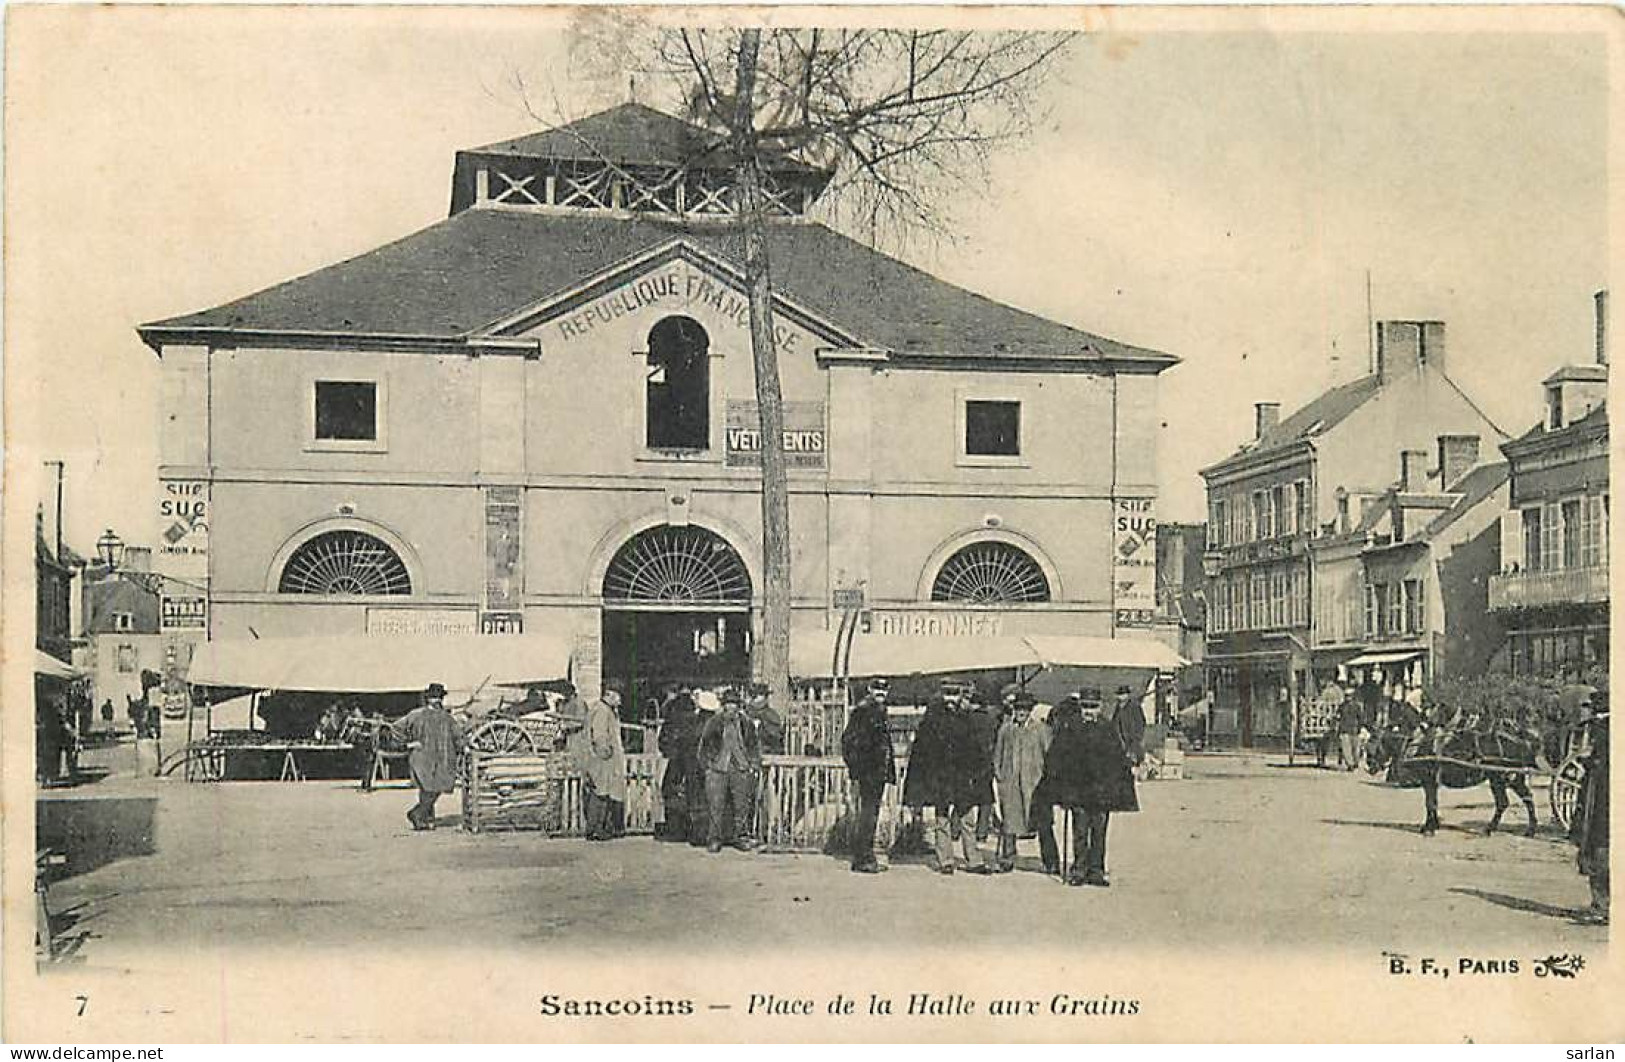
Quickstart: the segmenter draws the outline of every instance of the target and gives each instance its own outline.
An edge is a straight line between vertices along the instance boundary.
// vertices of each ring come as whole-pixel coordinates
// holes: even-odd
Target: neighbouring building
[[[1609,471],[1607,317],[1607,292],[1596,294],[1597,341],[1594,363],[1565,366],[1544,380],[1545,413],[1538,425],[1501,447],[1511,467],[1511,510],[1503,524],[1502,569],[1490,582],[1489,604],[1508,629],[1509,666],[1517,674],[1556,676],[1597,668],[1606,670],[1609,663]]]
[[[162,525],[156,568],[200,585],[209,638],[447,631],[554,633],[572,640],[578,684],[592,693],[603,679],[725,681],[749,676],[761,594],[758,425],[731,163],[710,133],[632,103],[557,129],[457,154],[449,218],[368,253],[213,309],[144,325],[139,333],[163,360]],[[1032,315],[956,287],[841,235],[808,216],[832,174],[784,155],[767,165],[777,342],[786,407],[793,559],[793,637],[824,635],[857,602],[873,632],[968,639],[995,633],[1151,634],[1155,602],[1154,547],[1158,376],[1178,359]]]
[[[1505,436],[1447,374],[1444,324],[1436,321],[1382,321],[1375,326],[1375,372],[1327,391],[1283,420],[1278,403],[1257,403],[1253,438],[1226,459],[1202,470],[1208,496],[1208,572],[1210,579],[1205,666],[1213,703],[1211,737],[1246,747],[1283,744],[1291,735],[1292,704],[1315,691],[1312,596],[1316,588],[1309,545],[1319,535],[1347,534],[1360,525],[1368,509],[1389,491],[1400,453],[1427,455],[1441,435],[1498,444]]]
[[[36,649],[66,664],[72,664],[74,644],[72,605],[73,583],[83,560],[64,544],[47,541],[43,511],[36,517],[35,571],[36,579]]]
[[[1370,504],[1354,529],[1319,535],[1310,544],[1313,573],[1313,684],[1316,689],[1333,680],[1375,702],[1383,695],[1393,698],[1436,679],[1481,673],[1502,657],[1503,631],[1487,607],[1489,579],[1499,570],[1501,519],[1507,508],[1509,468],[1505,462],[1480,464],[1477,437],[1445,436],[1438,440],[1435,463],[1429,468],[1430,454],[1402,452],[1399,481]]]
[[[87,568],[82,590],[83,649],[79,662],[90,677],[91,698],[98,707],[107,699],[113,702],[116,725],[124,725],[129,700],[139,700],[153,688],[150,676],[144,686],[143,675],[158,676],[164,682],[152,696],[155,701],[167,697],[171,717],[184,712],[184,680],[194,644],[202,638],[201,612],[178,607],[187,598],[189,589],[151,571],[151,550],[127,546],[116,569],[94,564]]]
[[[1182,703],[1200,697],[1202,689],[1202,663],[1205,651],[1207,598],[1209,592],[1204,567],[1207,533],[1206,525],[1185,523],[1160,523],[1156,530],[1157,562],[1157,626],[1172,648],[1191,665],[1178,677]]]

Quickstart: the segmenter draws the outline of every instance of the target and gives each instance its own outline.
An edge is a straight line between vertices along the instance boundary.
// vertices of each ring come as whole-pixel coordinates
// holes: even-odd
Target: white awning
[[[67,681],[71,681],[84,676],[85,672],[75,668],[51,655],[36,649],[35,672],[37,676]]]
[[[848,677],[923,675],[1015,668],[1094,667],[1122,669],[1175,670],[1187,662],[1162,643],[1149,639],[1084,636],[1005,636],[985,637],[880,635],[859,633],[853,637]],[[834,675],[836,632],[811,632],[791,639],[791,675],[801,679],[825,678]]]
[[[1091,636],[1050,636],[1033,635],[1024,637],[1046,667],[1083,667],[1138,668],[1171,671],[1187,665],[1187,661],[1163,643],[1150,638],[1122,638]]]
[[[195,650],[187,677],[192,685],[246,689],[382,693],[420,690],[437,681],[451,691],[469,691],[483,684],[515,686],[567,678],[571,650],[566,640],[540,635],[463,635],[393,637],[373,636],[311,637],[214,641],[201,644]]]
[[[1425,653],[1426,649],[1416,648],[1363,654],[1344,662],[1342,666],[1348,667],[1395,664],[1408,662]]]

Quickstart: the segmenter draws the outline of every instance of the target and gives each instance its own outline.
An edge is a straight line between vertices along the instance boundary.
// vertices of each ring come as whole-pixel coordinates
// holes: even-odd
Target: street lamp
[[[111,570],[117,569],[118,561],[122,559],[123,541],[111,528],[107,528],[96,542],[96,550],[103,563]]]

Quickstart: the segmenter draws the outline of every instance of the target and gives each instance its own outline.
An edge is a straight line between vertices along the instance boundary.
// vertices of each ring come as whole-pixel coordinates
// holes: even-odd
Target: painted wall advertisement
[[[483,601],[479,629],[482,634],[523,633],[522,593],[522,523],[523,489],[517,486],[492,486],[485,489],[485,575]]]
[[[824,402],[785,402],[783,443],[788,468],[826,468],[826,448],[827,434]],[[761,440],[758,405],[754,400],[728,400],[726,414],[725,465],[732,467],[759,467],[761,463]]]
[[[1153,498],[1117,498],[1114,503],[1113,534],[1113,591],[1116,625],[1120,627],[1146,627],[1152,625],[1156,604],[1156,524]]]
[[[472,609],[399,608],[380,607],[366,609],[366,634],[370,636],[428,636],[474,634],[477,628],[476,612]]]
[[[157,569],[163,573],[199,582],[206,578],[208,567],[208,527],[209,485],[204,480],[160,480],[156,555]]]
[[[207,598],[200,594],[192,594],[173,596],[166,594],[160,600],[160,627],[162,631],[187,630],[201,630],[207,627]]]

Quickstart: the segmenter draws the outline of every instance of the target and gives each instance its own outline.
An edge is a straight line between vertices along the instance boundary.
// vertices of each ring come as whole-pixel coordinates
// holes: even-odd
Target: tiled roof
[[[472,153],[509,155],[588,162],[604,160],[622,165],[643,165],[673,167],[701,165],[720,166],[732,165],[723,134],[711,131],[637,103],[626,103],[555,128],[471,149]],[[784,153],[771,155],[765,164],[772,171],[823,172]]]
[[[1511,467],[1504,461],[1476,466],[1450,488],[1450,493],[1462,495],[1448,510],[1433,519],[1426,527],[1420,537],[1430,539],[1438,535],[1482,502],[1508,481]]]
[[[1211,467],[1215,469],[1244,456],[1248,457],[1282,449],[1328,430],[1354,412],[1378,392],[1380,377],[1372,374],[1332,388],[1280,421],[1259,439],[1247,444]]]
[[[730,264],[743,262],[741,236],[734,228],[669,219],[473,208],[367,253],[220,306],[142,326],[143,339],[156,347],[168,332],[242,331],[454,338],[478,334],[499,321],[578,286],[583,281],[679,238]],[[818,224],[802,221],[769,222],[768,240],[776,292],[792,302],[831,321],[866,344],[898,353],[996,359],[1029,357],[1130,360],[1161,368],[1179,361],[1172,355],[1127,344],[1042,318],[947,283]]]

